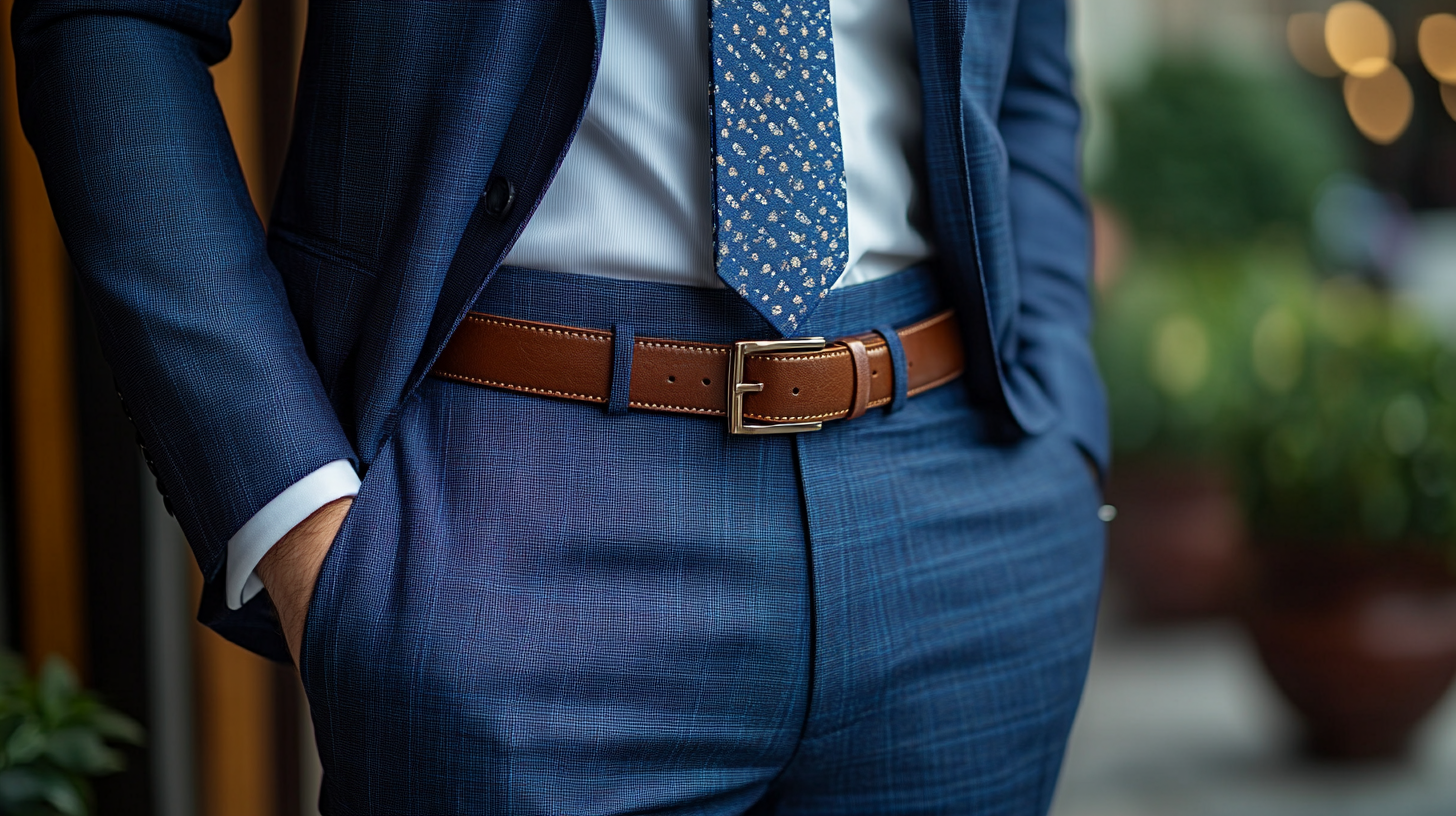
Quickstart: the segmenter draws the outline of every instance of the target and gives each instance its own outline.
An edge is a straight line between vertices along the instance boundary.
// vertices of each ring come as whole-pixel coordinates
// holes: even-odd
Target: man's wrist
[[[353,497],[343,497],[325,504],[285,534],[259,561],[256,571],[270,594],[305,577],[314,578],[308,573],[311,566],[315,569],[331,546],[353,501]],[[313,589],[311,580],[308,589]]]
[[[295,664],[299,661],[306,618],[321,567],[353,503],[353,497],[344,497],[326,504],[297,525],[275,544],[257,565],[257,572],[268,590]]]
[[[262,575],[256,571],[257,564],[284,536],[311,516],[320,508],[339,498],[356,495],[360,486],[360,481],[349,460],[339,459],[324,465],[288,487],[261,509],[240,528],[228,542],[227,551],[226,597],[229,608],[239,609],[263,588]]]

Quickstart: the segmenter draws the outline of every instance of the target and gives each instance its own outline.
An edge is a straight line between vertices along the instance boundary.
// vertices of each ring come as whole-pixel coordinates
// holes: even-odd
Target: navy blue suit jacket
[[[284,655],[266,600],[229,614],[221,599],[227,540],[282,489],[329,461],[346,457],[366,469],[444,343],[522,229],[566,151],[590,93],[604,19],[604,2],[311,0],[291,147],[268,231],[255,214],[206,68],[229,53],[228,21],[238,0],[17,0],[12,17],[22,121],[42,166],[51,200],[122,393],[207,581],[202,618],[227,636],[268,654]],[[1078,115],[1068,58],[1066,0],[910,0],[923,90],[925,149],[934,233],[946,289],[963,317],[974,396],[1013,432],[1039,434],[1060,423],[1100,463],[1108,456],[1104,400],[1087,340],[1090,319],[1088,223],[1078,181]],[[491,218],[477,204],[493,175],[512,181],[517,203],[504,217]]]

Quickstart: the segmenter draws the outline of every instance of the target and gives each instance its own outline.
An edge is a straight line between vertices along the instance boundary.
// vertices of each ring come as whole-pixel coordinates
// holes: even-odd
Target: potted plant
[[[1238,429],[1238,421],[1253,393],[1247,356],[1242,344],[1245,282],[1272,267],[1288,264],[1272,253],[1265,256],[1177,263],[1144,256],[1120,278],[1102,304],[1096,343],[1110,398],[1116,461],[1108,499],[1120,509],[1110,532],[1109,567],[1133,612],[1143,619],[1174,619],[1228,611],[1241,568],[1243,524],[1235,492],[1222,461]]]
[[[88,778],[121,770],[124,759],[108,742],[139,744],[143,736],[139,724],[100,703],[94,695],[80,688],[73,673],[58,657],[49,658],[36,679],[27,677],[20,659],[0,652],[0,813],[22,816],[87,816],[93,805]]]
[[[1324,756],[1359,758],[1394,756],[1403,751],[1416,725],[1443,696],[1456,673],[1456,451],[1456,358],[1416,316],[1365,285],[1336,279],[1298,291],[1267,310],[1251,340],[1252,359],[1270,375],[1260,379],[1234,459],[1258,561],[1244,616],[1260,655],[1275,682],[1305,721],[1309,749]]]
[[[1120,511],[1109,532],[1109,570],[1136,614],[1143,619],[1176,619],[1231,611],[1242,563],[1244,529],[1226,458],[1246,403],[1253,398],[1253,370],[1246,348],[1266,279],[1309,275],[1305,239],[1317,188],[1344,165],[1345,147],[1316,87],[1294,74],[1255,75],[1208,58],[1178,57],[1157,61],[1142,84],[1112,97],[1109,114],[1113,140],[1107,173],[1091,187],[1131,230],[1133,262],[1102,293],[1095,340],[1112,407],[1115,465],[1108,498]]]

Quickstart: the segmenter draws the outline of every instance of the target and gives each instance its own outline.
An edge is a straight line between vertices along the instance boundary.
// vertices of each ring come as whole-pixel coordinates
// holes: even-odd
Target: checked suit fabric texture
[[[614,415],[592,405],[430,378],[371,469],[320,575],[302,651],[302,675],[320,742],[327,814],[459,813],[524,816],[649,813],[661,816],[1039,816],[1048,806],[1089,659],[1102,559],[1098,492],[1074,441],[1061,431],[1009,446],[992,444],[994,425],[957,382],[816,433],[762,437],[729,436],[717,421],[640,411]],[[766,330],[755,309],[727,290],[631,282],[504,267],[474,307],[484,313],[577,326],[630,322],[641,335],[720,343]],[[882,320],[901,327],[944,308],[931,268],[832,292],[803,330],[838,337]]]
[[[230,611],[223,600],[228,537],[281,491],[328,462],[348,458],[364,473],[379,455],[445,342],[503,260],[560,165],[587,104],[606,25],[605,2],[373,3],[311,0],[289,151],[266,234],[256,215],[207,71],[227,55],[233,0],[16,0],[12,21],[20,118],[39,161],[84,297],[97,315],[99,339],[205,579],[200,620],[236,643],[281,660],[288,654],[265,597]],[[908,0],[923,100],[926,209],[947,304],[957,309],[966,338],[967,388],[1006,440],[1063,430],[1100,464],[1110,457],[1106,402],[1089,344],[1088,221],[1078,170],[1079,113],[1068,55],[1066,0]],[[496,217],[478,205],[493,176],[514,183],[515,205]]]
[[[281,491],[330,461],[351,460],[364,483],[319,576],[299,661],[323,760],[323,813],[1004,814],[1044,814],[1087,668],[1101,568],[1099,494],[1082,456],[1108,460],[1107,409],[1089,342],[1089,221],[1077,171],[1079,114],[1067,51],[1067,0],[908,0],[923,113],[924,214],[936,256],[925,268],[830,292],[843,260],[794,278],[772,272],[846,249],[835,167],[828,74],[778,87],[777,70],[834,65],[822,3],[790,3],[820,23],[792,28],[776,6],[700,5],[703,15],[739,13],[738,52],[756,60],[745,24],[766,59],[713,97],[765,116],[750,135],[694,166],[758,190],[758,167],[804,181],[792,208],[752,201],[756,219],[728,256],[761,254],[744,290],[684,288],[503,266],[562,164],[590,100],[609,17],[606,2],[411,3],[310,0],[289,149],[267,230],[257,217],[208,73],[228,53],[235,0],[15,0],[12,23],[20,113],[105,352],[205,580],[199,619],[257,653],[288,658],[266,594],[233,611],[222,602],[228,538]],[[471,308],[509,317],[712,343],[771,337],[774,330],[836,337],[956,309],[968,363],[963,380],[814,434],[732,437],[717,420],[602,408],[429,378],[439,352]],[[819,166],[790,165],[789,106],[761,111],[768,75],[776,98],[826,106],[793,117],[812,134]],[[482,206],[483,192],[507,181],[516,195],[505,211]],[[777,164],[747,163],[752,148]]]

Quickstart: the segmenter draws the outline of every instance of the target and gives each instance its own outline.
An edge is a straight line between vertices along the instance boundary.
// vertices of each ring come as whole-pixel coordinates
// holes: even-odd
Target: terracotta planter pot
[[[1219,470],[1205,466],[1143,461],[1117,465],[1107,499],[1119,509],[1109,529],[1109,572],[1126,596],[1132,615],[1147,621],[1179,620],[1232,613],[1244,570],[1245,534],[1240,507],[1229,480]]]
[[[1307,731],[1309,750],[1317,756],[1344,759],[1392,758],[1404,752],[1416,727],[1444,696],[1456,674],[1456,581],[1439,561],[1414,557],[1343,553],[1311,549],[1283,551],[1263,559],[1251,590],[1245,618],[1260,655],[1274,682],[1301,716]]]

